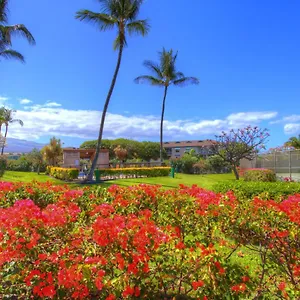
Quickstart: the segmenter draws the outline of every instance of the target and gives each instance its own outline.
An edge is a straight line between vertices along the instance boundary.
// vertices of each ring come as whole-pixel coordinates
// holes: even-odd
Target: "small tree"
[[[250,160],[254,159],[259,150],[264,149],[264,144],[269,136],[268,130],[249,126],[243,129],[233,130],[228,133],[222,132],[222,134],[216,137],[216,144],[213,146],[217,154],[226,162],[230,163],[232,167],[234,173],[237,180],[239,180],[239,174],[237,168],[239,165],[241,159],[246,159]]]
[[[42,152],[35,148],[29,153],[28,154],[28,158],[34,168],[34,169],[39,175],[41,167],[42,166],[44,162],[44,158]]]
[[[50,139],[50,143],[41,150],[46,161],[48,165],[55,166],[57,166],[62,158],[63,151],[62,149],[61,140],[54,137]]]
[[[125,158],[126,160],[127,154],[128,154],[126,149],[122,148],[119,146],[115,148],[114,151],[116,157],[120,162],[124,162]]]

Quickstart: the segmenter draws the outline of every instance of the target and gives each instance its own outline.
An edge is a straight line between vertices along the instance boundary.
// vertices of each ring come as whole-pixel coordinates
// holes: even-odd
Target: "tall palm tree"
[[[176,63],[178,52],[174,53],[172,49],[168,51],[163,48],[162,52],[158,52],[159,56],[159,64],[148,60],[144,61],[144,66],[153,74],[149,75],[138,76],[135,80],[136,83],[147,83],[153,86],[164,87],[164,95],[162,104],[162,108],[160,130],[160,159],[163,163],[163,127],[165,108],[165,104],[169,87],[172,85],[177,86],[184,86],[188,84],[199,84],[199,80],[195,77],[185,77],[183,73],[177,71],[176,67]]]
[[[300,134],[297,139],[297,137],[291,137],[285,144],[285,146],[292,147],[296,149],[300,149]]]
[[[16,59],[22,62],[25,62],[23,55],[15,50],[11,49],[12,43],[12,35],[18,35],[26,38],[29,43],[33,45],[35,44],[34,38],[28,29],[23,24],[7,25],[8,21],[8,0],[0,0],[0,58],[9,59]]]
[[[87,10],[79,10],[75,17],[81,21],[86,21],[94,24],[102,31],[117,28],[117,36],[113,43],[114,50],[119,50],[117,63],[113,77],[106,99],[102,113],[96,151],[90,171],[87,177],[87,180],[92,180],[96,166],[100,151],[106,114],[116,81],[121,63],[123,51],[127,44],[127,35],[138,34],[144,36],[148,33],[150,27],[147,20],[137,20],[137,19],[143,0],[98,0],[102,7],[101,12],[97,13]]]
[[[14,119],[13,116],[13,112],[14,114],[15,110],[13,110],[5,108],[4,110],[3,119],[4,120],[3,123],[5,126],[4,142],[6,139],[8,131],[9,124],[15,123],[19,123],[22,127],[24,125],[22,120],[18,119]],[[1,155],[3,155],[4,151],[5,145],[2,145]]]

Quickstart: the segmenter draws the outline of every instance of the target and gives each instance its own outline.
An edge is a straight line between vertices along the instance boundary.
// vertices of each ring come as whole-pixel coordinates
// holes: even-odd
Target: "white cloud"
[[[25,99],[21,99],[19,100],[20,104],[24,104],[24,105],[32,103],[32,101],[28,99],[24,98]]]
[[[2,96],[0,96],[0,102],[3,102],[8,100],[9,98]]]
[[[299,134],[300,132],[300,123],[289,123],[284,125],[284,132],[289,135]]]
[[[56,102],[48,102],[43,106],[48,107],[61,107],[62,105]]]
[[[18,110],[14,117],[24,121],[24,127],[21,127],[16,124],[11,124],[10,137],[32,140],[49,135],[75,137],[87,139],[95,139],[98,134],[101,112],[92,110],[70,110],[59,107],[49,107],[49,104],[56,102],[49,102],[44,105],[27,106],[24,110]],[[225,119],[190,121],[192,120],[165,120],[164,125],[164,133],[165,139],[186,138],[191,135],[197,138],[204,135],[214,135],[219,133],[223,130],[227,130],[231,128],[241,128],[250,125],[258,125],[262,121],[272,119],[278,114],[275,112],[243,112],[232,114]],[[159,137],[160,117],[145,115],[141,116],[113,114],[108,113],[106,119],[104,132],[104,136],[112,138],[123,137],[138,139],[147,139]]]

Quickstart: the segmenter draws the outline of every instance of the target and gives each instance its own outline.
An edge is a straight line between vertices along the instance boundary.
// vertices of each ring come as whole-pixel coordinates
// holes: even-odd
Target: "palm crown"
[[[32,35],[26,27],[22,24],[11,25],[7,25],[8,21],[8,0],[0,0],[0,58],[11,59],[16,59],[24,62],[24,58],[22,54],[12,49],[11,50],[12,42],[12,36],[17,35],[25,37],[30,44],[35,44],[35,41]]]
[[[82,21],[86,21],[94,24],[98,26],[101,31],[105,31],[109,29],[117,28],[118,32],[117,36],[114,42],[114,49],[119,49],[121,45],[122,47],[127,45],[126,36],[126,32],[131,35],[132,34],[140,34],[144,36],[148,33],[149,29],[149,25],[147,20],[136,20],[137,16],[138,16],[142,0],[98,0],[102,6],[102,13],[96,13],[89,10],[81,10],[76,13],[76,18]]]
[[[143,75],[136,78],[135,81],[137,83],[148,83],[155,86],[163,86],[167,87],[171,85],[179,86],[183,86],[187,84],[198,84],[199,80],[194,77],[185,77],[183,73],[176,70],[176,62],[178,52],[174,53],[172,49],[168,51],[164,48],[159,54],[159,62],[158,64],[154,62],[147,60],[144,62],[144,66],[153,74],[151,75]]]

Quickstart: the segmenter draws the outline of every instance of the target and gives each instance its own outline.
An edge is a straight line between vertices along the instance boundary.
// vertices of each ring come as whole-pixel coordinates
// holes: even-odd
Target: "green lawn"
[[[220,181],[229,180],[234,180],[234,176],[231,174],[220,174],[198,175],[176,174],[175,178],[165,177],[146,178],[130,179],[124,179],[108,181],[101,183],[102,186],[107,187],[113,184],[116,184],[122,186],[129,186],[143,183],[144,184],[157,184],[161,185],[165,188],[176,188],[179,184],[190,185],[196,184],[206,189],[210,189],[214,184]],[[7,171],[1,179],[2,181],[15,182],[25,182],[27,183],[33,181],[45,182],[49,181],[55,184],[65,184],[65,182],[52,178],[44,174],[39,175],[35,173],[29,172],[21,172]],[[78,184],[69,184],[74,187],[77,186],[83,186]]]

